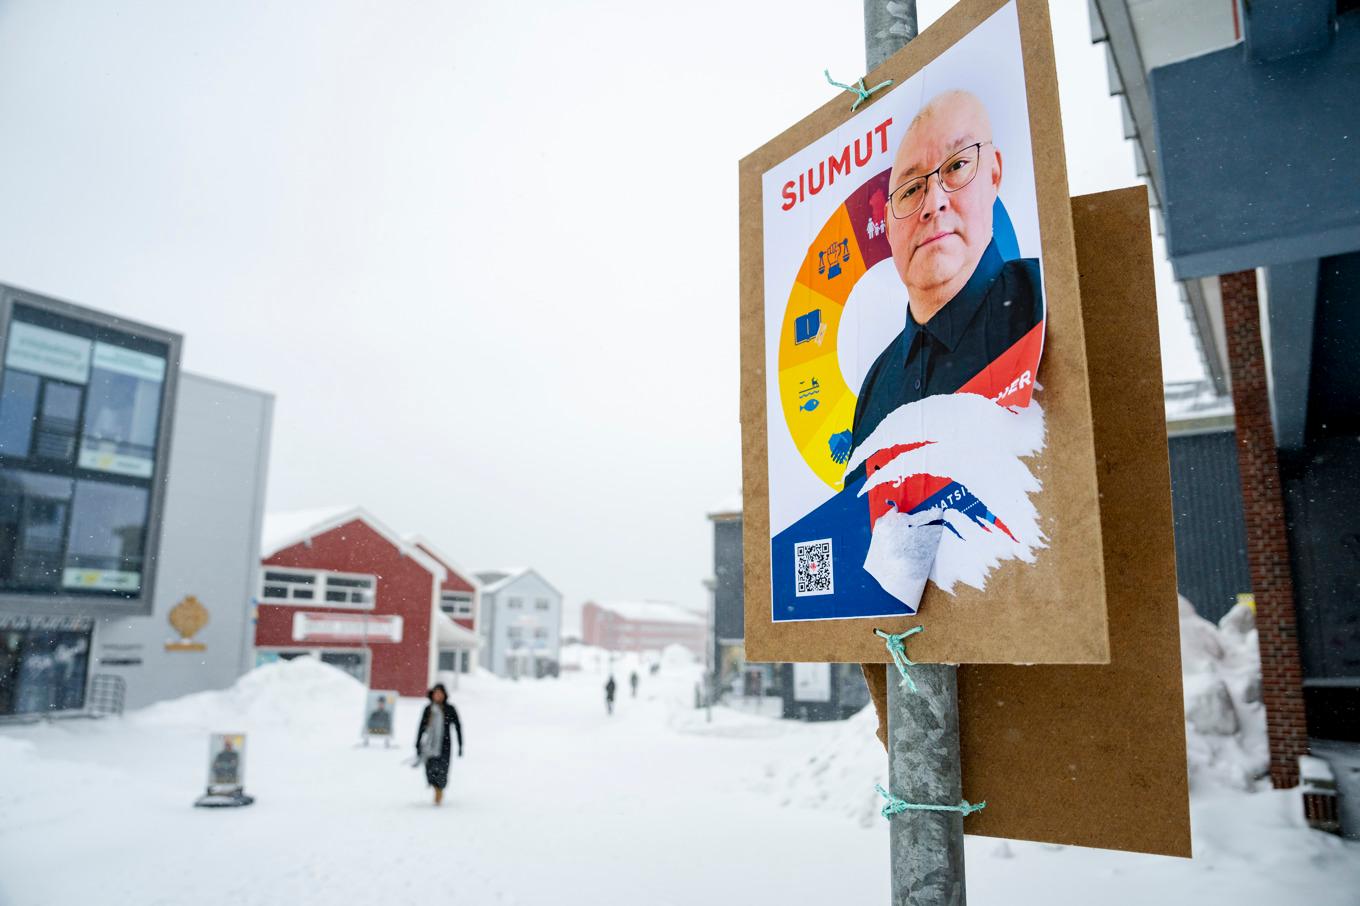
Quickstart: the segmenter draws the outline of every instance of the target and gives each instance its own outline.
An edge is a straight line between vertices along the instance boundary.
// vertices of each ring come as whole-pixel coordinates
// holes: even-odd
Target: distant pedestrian
[[[418,760],[423,760],[428,783],[434,790],[434,805],[440,805],[448,778],[451,754],[451,729],[456,732],[458,745],[457,752],[459,758],[463,757],[463,740],[458,713],[452,704],[447,699],[447,690],[441,682],[428,691],[430,702],[425,708],[420,721],[416,742]]]
[[[635,669],[630,675],[631,696],[636,699],[639,682],[639,676]]]
[[[604,687],[605,691],[607,714],[612,715],[617,687],[614,677],[610,675],[607,682]]]

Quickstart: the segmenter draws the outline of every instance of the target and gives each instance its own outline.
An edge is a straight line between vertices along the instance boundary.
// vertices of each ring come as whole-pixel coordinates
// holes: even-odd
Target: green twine
[[[856,109],[874,93],[893,84],[893,79],[886,80],[871,88],[866,88],[862,77],[855,85],[848,85],[837,82],[830,77],[829,70],[824,70],[824,76],[829,83],[834,86],[857,95],[857,99],[852,105],[852,112]]]
[[[895,815],[905,811],[931,811],[958,812],[965,817],[986,807],[986,801],[971,805],[967,800],[963,800],[957,805],[937,805],[908,803],[892,795],[880,785],[876,785],[876,791],[887,801],[881,812],[882,816],[886,819],[890,819]]]
[[[915,665],[905,654],[904,640],[910,636],[923,631],[924,626],[916,626],[902,633],[892,634],[874,628],[874,633],[884,639],[888,650],[894,662],[902,677],[902,685],[907,687],[913,693],[917,692],[917,687],[906,668]]]

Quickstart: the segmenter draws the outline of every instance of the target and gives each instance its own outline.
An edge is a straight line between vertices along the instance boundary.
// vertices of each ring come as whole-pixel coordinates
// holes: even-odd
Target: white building
[[[498,675],[517,678],[556,675],[560,661],[562,608],[562,594],[535,571],[528,568],[477,571],[476,577],[480,584],[481,607],[479,629],[484,641],[483,665]]]

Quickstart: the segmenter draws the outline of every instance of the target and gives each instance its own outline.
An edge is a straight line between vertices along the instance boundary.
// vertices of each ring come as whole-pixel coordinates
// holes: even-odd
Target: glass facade
[[[0,372],[0,593],[94,599],[136,599],[142,594],[152,493],[170,350],[169,344],[109,328],[15,300],[12,305]]]

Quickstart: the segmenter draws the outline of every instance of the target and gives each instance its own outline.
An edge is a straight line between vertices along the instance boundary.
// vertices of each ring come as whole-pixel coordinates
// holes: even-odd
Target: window
[[[89,389],[86,401],[79,463],[81,467],[140,477],[150,477],[153,468],[162,389],[166,368],[166,359],[96,341],[93,352]]]
[[[550,608],[550,601],[545,598],[538,598],[535,602],[535,609],[539,611],[548,611]]]
[[[510,641],[515,642],[522,641],[524,636],[523,627],[515,626],[507,627],[507,637]]]
[[[13,304],[0,367],[0,592],[137,599],[148,593],[143,581],[158,541],[152,536],[156,449],[170,353],[166,343],[26,304]]]
[[[264,569],[260,598],[261,603],[297,605],[307,604],[335,608],[372,610],[375,606],[376,576],[340,573],[319,570],[291,569],[273,567]]]
[[[473,614],[473,595],[465,592],[451,592],[445,591],[440,593],[440,606],[442,611],[452,617],[459,618],[471,618]]]
[[[438,656],[438,671],[457,671],[457,661],[458,651],[440,650]]]
[[[533,635],[536,640],[545,640],[549,638],[549,630],[545,627],[536,627],[534,630]]]
[[[507,608],[513,610],[523,609],[523,598],[512,597],[507,600]]]

